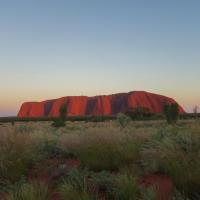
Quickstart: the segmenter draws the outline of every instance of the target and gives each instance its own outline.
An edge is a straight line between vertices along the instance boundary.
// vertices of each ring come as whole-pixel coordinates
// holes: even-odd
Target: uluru
[[[143,107],[148,109],[151,113],[158,114],[163,112],[163,106],[167,104],[178,103],[174,99],[161,95],[147,92],[143,91],[133,91],[126,93],[120,93],[108,95],[92,96],[93,97],[83,96],[70,96],[62,97],[57,99],[41,101],[42,102],[27,102],[23,103],[18,113],[18,117],[55,117],[59,115],[59,110],[62,105],[66,104],[67,108],[66,115],[69,116],[84,116],[91,115],[96,116],[115,115],[121,112],[125,112],[132,109],[139,107]],[[184,109],[179,105],[179,113],[185,113]]]

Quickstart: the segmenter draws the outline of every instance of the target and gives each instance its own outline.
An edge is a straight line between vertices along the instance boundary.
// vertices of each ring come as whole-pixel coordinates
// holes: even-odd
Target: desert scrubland
[[[0,198],[4,200],[45,200],[50,199],[57,200],[61,199],[66,200],[139,200],[167,199],[178,200],[200,199],[200,121],[196,120],[181,120],[175,125],[168,125],[164,120],[150,121],[122,121],[115,120],[104,122],[66,122],[66,127],[56,128],[51,126],[51,122],[28,122],[2,123],[0,125]]]

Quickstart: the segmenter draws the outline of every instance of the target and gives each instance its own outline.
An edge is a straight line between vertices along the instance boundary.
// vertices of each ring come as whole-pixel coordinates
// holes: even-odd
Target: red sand
[[[67,159],[58,159],[54,158],[56,159],[46,159],[38,163],[31,168],[28,175],[28,180],[31,181],[36,179],[45,183],[48,184],[52,183],[52,181],[55,181],[64,175],[59,171],[59,166],[63,165],[65,173],[70,171],[70,170],[79,168],[80,166],[80,160],[71,158]],[[173,190],[173,186],[174,188],[172,181],[168,176],[161,174],[150,174],[144,176],[139,179],[138,184],[143,187],[147,187],[145,188],[151,187],[155,190],[156,196],[156,200],[170,200]],[[52,190],[50,193],[51,195],[50,199],[53,200],[61,200],[62,196],[56,191]],[[103,198],[103,193],[102,196]]]
[[[173,184],[171,180],[168,176],[159,174],[152,174],[145,176],[141,178],[139,182],[141,186],[148,187],[153,187],[151,188],[155,189],[156,195],[156,199],[159,200],[170,200],[171,198],[172,193],[173,189]]]

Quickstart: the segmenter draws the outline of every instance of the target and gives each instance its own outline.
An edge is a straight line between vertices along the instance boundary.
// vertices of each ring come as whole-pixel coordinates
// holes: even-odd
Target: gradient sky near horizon
[[[10,116],[16,114],[22,102],[27,101],[36,101],[70,95],[92,95],[143,90],[169,96],[176,99],[189,113],[195,105],[200,105],[200,24],[200,0],[194,0],[69,0],[0,0],[0,116]]]

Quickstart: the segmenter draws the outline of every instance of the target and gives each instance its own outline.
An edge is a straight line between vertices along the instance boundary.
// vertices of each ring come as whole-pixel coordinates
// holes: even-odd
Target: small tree
[[[67,110],[67,106],[68,105],[64,104],[60,107],[59,112],[59,117],[55,119],[52,125],[56,127],[60,127],[65,126],[66,114]]]
[[[168,104],[164,106],[164,114],[169,125],[170,124],[175,124],[177,122],[179,115],[179,107],[177,103],[171,103],[173,104]]]
[[[130,121],[130,117],[122,113],[118,113],[117,117],[117,121],[121,128],[125,128],[126,125],[127,127],[127,125]]]
[[[196,119],[198,118],[198,106],[197,105],[193,108],[193,112]]]
[[[14,126],[15,125],[15,121],[13,119],[11,122],[12,126]]]
[[[64,104],[60,107],[59,112],[59,116],[64,122],[66,118],[67,106],[68,105]]]

